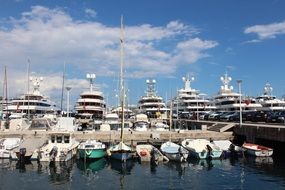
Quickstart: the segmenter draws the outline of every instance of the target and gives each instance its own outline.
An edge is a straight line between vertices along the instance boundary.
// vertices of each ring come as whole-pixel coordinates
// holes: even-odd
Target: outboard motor
[[[21,162],[25,162],[25,160],[26,148],[20,148],[19,153],[19,161]]]
[[[53,161],[54,161],[56,156],[57,156],[58,150],[58,149],[55,145],[50,152],[49,154],[50,156],[50,160]]]
[[[212,157],[212,150],[211,146],[207,144],[206,147],[208,151],[208,155],[209,155],[211,159]]]

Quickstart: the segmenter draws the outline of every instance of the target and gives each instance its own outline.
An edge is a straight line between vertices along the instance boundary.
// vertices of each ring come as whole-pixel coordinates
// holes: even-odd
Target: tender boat
[[[71,159],[72,157],[76,155],[77,147],[79,146],[79,142],[78,142],[73,138],[72,138],[70,133],[68,132],[52,132],[54,133],[50,133],[50,137],[47,144],[41,147],[38,152],[39,156],[39,161],[48,161],[46,162],[55,161],[67,161]]]
[[[160,149],[163,154],[171,161],[175,161],[182,162],[187,160],[188,154],[190,152],[183,147],[177,144],[170,141],[166,141],[168,142],[162,144]]]
[[[233,155],[237,155],[241,153],[242,152],[242,148],[232,143],[231,141],[227,140],[214,140],[212,143],[219,147],[223,152],[223,156],[226,157]]]
[[[155,163],[163,161],[163,160],[168,161],[169,159],[162,154],[157,148],[152,145],[148,144],[141,144],[136,146],[136,152],[141,162],[155,162]]]
[[[0,139],[0,158],[11,158],[12,150],[19,146],[21,142],[21,139],[19,138],[2,138],[4,139]]]
[[[106,154],[106,145],[101,142],[99,142],[95,140],[88,140],[79,144],[78,150],[80,158],[85,159],[98,159],[104,157]]]
[[[266,156],[272,156],[273,152],[273,149],[265,146],[257,145],[259,144],[244,143],[242,146],[242,147],[247,154],[259,157]]]
[[[222,150],[217,146],[213,144],[209,141],[205,139],[186,139],[181,142],[182,146],[189,151],[192,156],[202,159],[209,158],[219,158],[222,154]]]

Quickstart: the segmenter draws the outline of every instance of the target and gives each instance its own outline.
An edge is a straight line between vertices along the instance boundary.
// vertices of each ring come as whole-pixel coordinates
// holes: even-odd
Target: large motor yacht
[[[93,84],[95,78],[96,78],[95,74],[87,74],[86,76],[87,78],[90,82],[90,86],[89,90],[85,91],[80,94],[80,98],[77,101],[75,107],[76,114],[78,119],[79,123],[83,124],[84,123],[89,124],[93,124],[93,121],[98,124],[102,123],[104,112],[105,114],[106,105],[104,99],[103,94],[99,89],[98,87],[94,87]]]
[[[190,84],[194,81],[194,77],[190,77],[188,74],[187,77],[183,77],[182,79],[184,83],[184,88],[178,90],[178,93],[173,102],[173,113],[200,113],[215,110],[215,106],[211,105],[209,100],[204,98],[206,94],[202,94],[198,91],[200,90],[193,89]]]
[[[166,119],[167,117],[167,113],[169,110],[166,106],[165,101],[164,103],[163,98],[157,95],[156,92],[155,88],[156,80],[146,80],[147,86],[148,87],[146,93],[146,95],[141,97],[141,98],[138,102],[138,109],[140,113],[142,113],[147,114],[149,118],[159,118]]]
[[[257,100],[262,106],[261,110],[268,111],[274,111],[281,110],[285,110],[285,101],[277,98],[277,97],[272,94],[273,89],[270,84],[271,83],[266,83],[265,85],[263,94],[259,96],[256,98]]]
[[[37,116],[41,116],[47,114],[55,114],[61,110],[56,106],[55,102],[51,101],[48,97],[41,94],[40,91],[40,85],[43,80],[43,77],[30,77],[30,79],[29,79],[33,86],[33,91],[23,95],[18,98],[15,98],[10,100],[10,105],[9,103],[6,110],[4,107],[4,111],[12,114],[17,113],[22,113],[32,117]]]
[[[234,92],[233,90],[233,86],[230,86],[230,82],[232,81],[232,78],[228,76],[227,72],[225,75],[220,78],[221,81],[223,85],[221,87],[217,95],[213,97],[213,101],[212,102],[215,107],[216,105],[217,111],[236,111],[240,109],[240,107],[244,110],[256,110],[262,108],[261,104],[257,102],[254,98],[246,97],[248,98],[242,97],[242,94]],[[240,97],[241,99],[241,104],[240,101]]]

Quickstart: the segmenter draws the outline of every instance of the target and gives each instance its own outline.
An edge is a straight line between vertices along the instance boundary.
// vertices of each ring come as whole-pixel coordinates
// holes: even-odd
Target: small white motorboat
[[[169,159],[162,154],[157,148],[152,145],[148,144],[140,144],[136,146],[136,152],[141,162],[150,162],[154,161],[155,162],[168,161]]]
[[[0,158],[11,158],[12,150],[18,147],[19,147],[20,143],[21,143],[21,139],[19,138],[2,138],[4,139],[0,139]]]
[[[162,144],[160,149],[163,154],[171,161],[175,161],[182,162],[187,160],[188,154],[190,152],[183,147],[177,144],[170,141],[167,142]]]
[[[52,132],[54,133],[50,133],[48,143],[40,148],[38,152],[39,161],[48,161],[46,162],[55,161],[66,161],[70,160],[74,155],[75,157],[77,150],[78,145],[79,147],[79,142],[72,138],[70,133],[68,132]]]
[[[181,142],[182,146],[189,151],[192,156],[202,159],[209,158],[219,158],[222,154],[222,150],[217,146],[213,144],[209,141],[205,139],[186,139]]]
[[[273,149],[265,146],[263,146],[256,144],[248,143],[244,143],[242,146],[242,147],[247,154],[259,157],[264,156],[272,156],[273,152]]]

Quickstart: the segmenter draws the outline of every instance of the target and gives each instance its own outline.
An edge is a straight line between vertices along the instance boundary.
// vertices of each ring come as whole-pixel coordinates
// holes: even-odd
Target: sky
[[[245,1],[223,0],[216,1],[208,0],[106,0],[102,1],[78,0],[0,0],[0,79],[3,87],[5,65],[7,74],[8,97],[12,98],[27,92],[28,76],[43,77],[43,81],[40,89],[43,94],[47,95],[59,105],[61,100],[62,78],[65,63],[65,84],[70,87],[70,104],[74,105],[80,93],[88,88],[89,83],[86,79],[87,72],[96,74],[95,84],[101,89],[108,105],[117,105],[118,84],[120,67],[120,20],[122,15],[124,20],[124,43],[125,80],[128,91],[127,95],[129,104],[136,104],[141,96],[145,95],[147,79],[155,79],[157,94],[161,96],[166,100],[176,95],[178,89],[183,87],[182,77],[189,75],[196,77],[191,86],[210,97],[218,93],[221,85],[220,77],[226,73],[232,77],[231,85],[238,92],[237,79],[242,80],[241,88],[244,95],[257,96],[263,93],[264,84],[268,82],[272,85],[274,95],[281,98],[285,93],[285,1],[279,0],[257,0]],[[66,94],[65,90],[64,99],[66,105]]]

